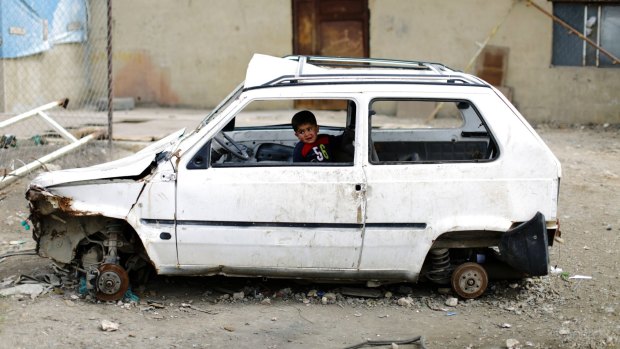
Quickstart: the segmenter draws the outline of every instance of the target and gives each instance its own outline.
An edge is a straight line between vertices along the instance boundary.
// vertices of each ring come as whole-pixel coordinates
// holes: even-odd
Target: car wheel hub
[[[487,287],[488,283],[488,276],[484,268],[480,265],[476,263],[464,263],[457,267],[452,274],[452,286],[455,292],[460,296],[467,299],[475,298],[483,294]]]
[[[127,290],[129,286],[129,279],[126,271],[121,266],[114,264],[104,264],[99,267],[99,275],[96,282],[97,288],[97,298],[106,301],[112,301],[121,299],[124,294]]]

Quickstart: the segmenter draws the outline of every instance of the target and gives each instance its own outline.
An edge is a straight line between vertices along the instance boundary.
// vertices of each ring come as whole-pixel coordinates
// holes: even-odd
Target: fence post
[[[112,51],[112,0],[107,0],[107,45],[106,49],[107,53],[107,73],[108,95],[108,147],[112,150],[113,126],[112,128],[113,116],[113,82]]]

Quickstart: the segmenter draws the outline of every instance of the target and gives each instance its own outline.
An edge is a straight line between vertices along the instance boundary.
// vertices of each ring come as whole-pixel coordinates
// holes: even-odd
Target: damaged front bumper
[[[70,263],[75,257],[75,250],[79,243],[87,236],[79,219],[72,219],[70,218],[89,215],[89,213],[76,211],[72,208],[72,199],[54,195],[47,191],[37,186],[31,186],[26,194],[26,198],[29,202],[31,211],[29,219],[33,224],[33,238],[37,243],[36,251],[40,256],[52,259],[61,263]]]

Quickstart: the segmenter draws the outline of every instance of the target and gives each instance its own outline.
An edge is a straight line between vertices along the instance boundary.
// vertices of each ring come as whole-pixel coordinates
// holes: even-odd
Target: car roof
[[[248,65],[244,87],[245,89],[264,87],[312,84],[374,83],[417,83],[463,85],[488,86],[486,82],[472,75],[456,71],[440,63],[369,58],[351,58],[295,55],[282,58],[259,54],[255,54]]]

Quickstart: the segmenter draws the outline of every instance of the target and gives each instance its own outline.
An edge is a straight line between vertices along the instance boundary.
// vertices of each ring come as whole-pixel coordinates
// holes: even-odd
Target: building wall
[[[39,53],[17,58],[8,58],[0,59],[0,112],[8,116],[22,113],[38,106],[69,97],[68,109],[94,109],[97,99],[106,97],[107,90],[106,27],[106,1],[89,0],[88,4],[89,12],[89,22],[86,26],[88,35],[88,40],[84,42],[64,43],[55,43],[50,49]]]
[[[280,56],[292,53],[292,9],[290,0],[249,1],[239,0],[220,0],[202,1],[196,0],[174,1],[133,0],[114,2],[113,14],[114,22],[114,86],[115,96],[134,97],[137,102],[150,103],[167,106],[187,106],[201,108],[213,107],[244,79],[246,67],[253,53],[262,53]]]
[[[0,113],[18,114],[34,108],[66,97],[71,101],[70,108],[84,107],[74,103],[83,100],[89,90],[87,72],[83,65],[84,46],[76,44],[55,45],[51,50],[30,56],[13,59],[0,59],[0,82],[2,86],[0,102]],[[78,69],[62,69],[70,65],[74,67],[78,66]]]
[[[292,53],[292,6],[290,0],[226,0],[198,1],[134,0],[114,3],[114,62],[115,96],[133,96],[138,102],[151,103],[167,106],[213,107],[238,83],[243,80],[247,64],[254,52],[281,56]],[[529,120],[535,122],[555,122],[561,124],[596,122],[620,123],[620,68],[550,67],[552,47],[552,21],[524,1],[516,1],[514,8],[489,44],[510,47],[505,84],[514,90],[513,102]],[[461,71],[491,31],[510,8],[513,0],[370,0],[370,54],[375,57],[438,61]],[[538,4],[551,11],[551,2],[538,0]]]
[[[620,68],[570,67],[554,67],[550,66],[552,49],[552,20],[531,6],[526,5],[526,1],[517,1],[513,9],[488,45],[509,46],[508,68],[504,85],[514,88],[513,102],[525,117],[534,122],[554,122],[562,124],[596,122],[620,123]],[[391,0],[370,0],[369,4],[371,16],[370,35],[371,56],[442,62],[455,69],[463,70],[478,48],[477,43],[482,43],[511,7],[512,0],[417,0],[413,1]],[[546,9],[552,11],[551,1],[536,1]]]

